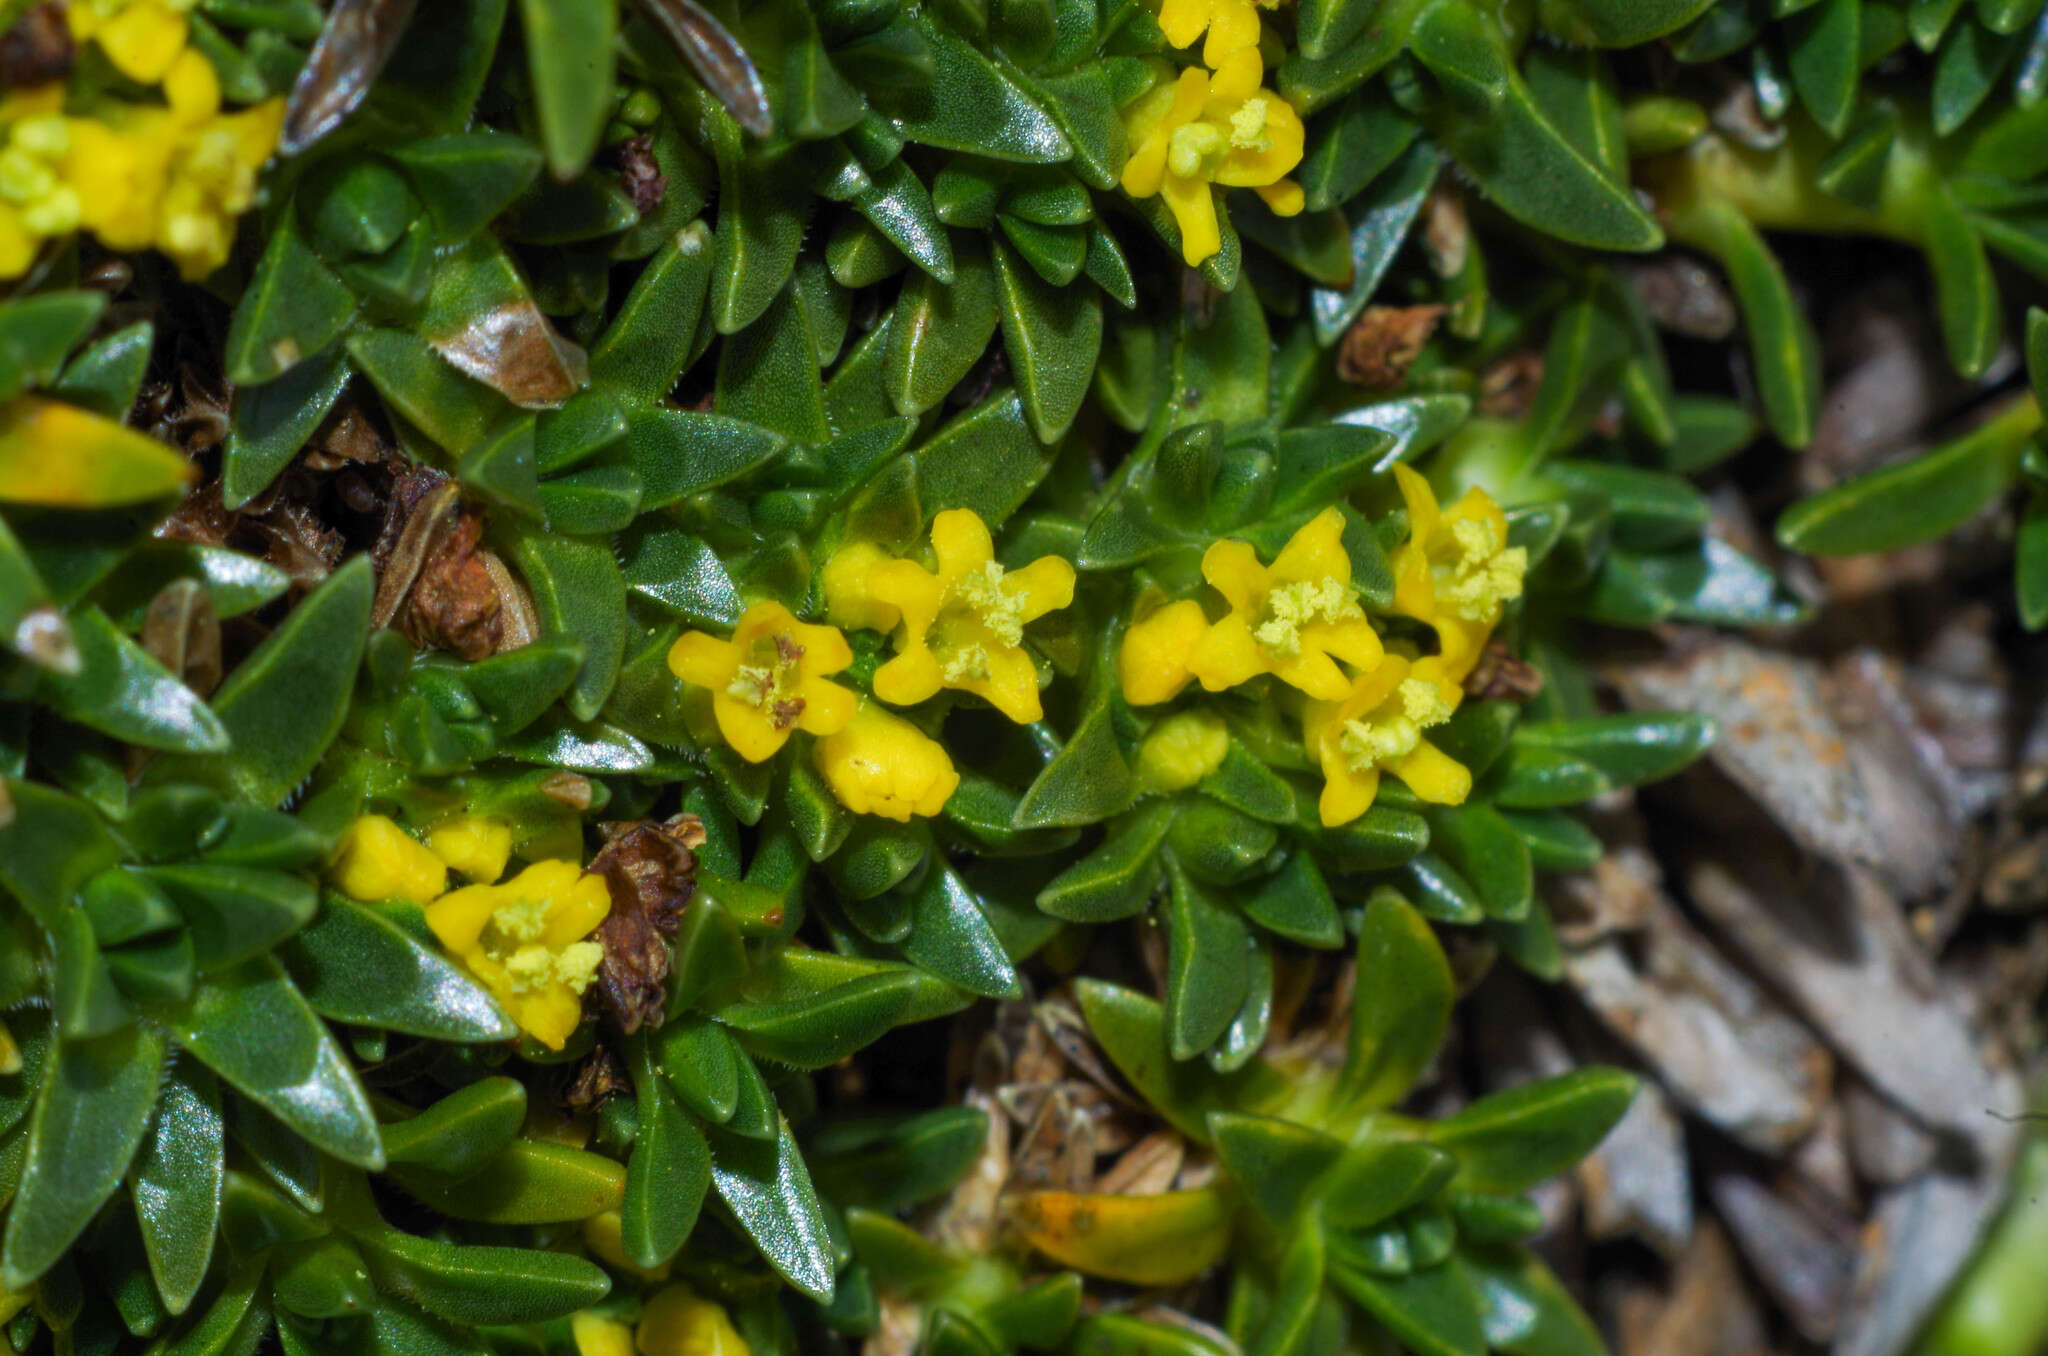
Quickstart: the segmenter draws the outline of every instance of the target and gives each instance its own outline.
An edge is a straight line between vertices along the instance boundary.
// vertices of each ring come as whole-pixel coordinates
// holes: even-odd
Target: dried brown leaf
[[[703,824],[695,815],[679,814],[663,823],[643,821],[602,823],[598,831],[607,841],[587,869],[605,879],[613,905],[597,935],[605,953],[599,972],[599,987],[608,1008],[625,1033],[661,1024],[671,957],[667,942],[680,927],[682,912],[694,891],[695,850],[705,842]]]
[[[396,44],[416,7],[416,0],[335,0],[322,30],[295,83],[287,106],[279,148],[284,155],[296,155],[324,137],[359,107],[396,48]]]

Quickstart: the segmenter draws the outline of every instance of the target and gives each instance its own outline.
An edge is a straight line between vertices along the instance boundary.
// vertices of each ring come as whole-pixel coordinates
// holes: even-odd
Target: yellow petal
[[[622,1322],[586,1311],[571,1316],[571,1336],[578,1356],[634,1356],[632,1329]]]
[[[921,641],[902,651],[875,671],[871,685],[875,696],[893,705],[913,705],[929,699],[940,691],[943,685],[943,676],[936,658]]]
[[[366,815],[355,820],[342,835],[329,874],[336,888],[352,898],[368,901],[403,900],[424,905],[439,897],[446,887],[446,870],[442,861],[385,815]]]
[[[0,278],[13,278],[21,276],[34,262],[41,245],[40,238],[27,229],[18,212],[11,206],[0,204]]]
[[[1327,655],[1309,647],[1304,636],[1302,648],[1294,658],[1273,664],[1272,670],[1282,681],[1314,698],[1326,701],[1339,701],[1350,691],[1350,682],[1339,667]]]
[[[1134,706],[1156,705],[1172,699],[1193,679],[1186,660],[1210,626],[1200,604],[1190,599],[1163,606],[1127,629],[1119,651],[1119,681],[1126,701]]]
[[[153,85],[161,82],[185,47],[188,31],[188,18],[167,5],[146,1],[130,4],[100,24],[93,37],[119,73],[140,84]]]
[[[496,886],[473,885],[444,894],[425,907],[426,922],[444,948],[468,962],[486,925],[501,899]]]
[[[813,679],[805,682],[801,690],[804,708],[797,718],[797,728],[814,735],[830,734],[844,727],[851,719],[858,707],[858,696],[848,688],[820,679]]]
[[[518,996],[512,1005],[515,1021],[537,1041],[551,1050],[560,1051],[582,1022],[582,998],[565,985],[551,985],[546,988]]]
[[[1219,691],[1234,687],[1269,669],[1248,624],[1240,614],[1232,613],[1209,627],[1187,658],[1187,667],[1207,691]]]
[[[107,508],[154,499],[182,489],[196,477],[196,466],[171,448],[121,424],[74,406],[33,396],[21,396],[0,408],[0,503],[66,508]]]
[[[1027,622],[1071,605],[1077,575],[1072,564],[1062,557],[1046,556],[1005,574],[1002,584],[1004,595],[1019,600],[1022,619]]]
[[[1236,107],[1259,89],[1264,69],[1258,49],[1260,26],[1255,7],[1247,0],[1219,0],[1204,49],[1204,62],[1214,70],[1208,93],[1208,111],[1227,117]]]
[[[512,852],[512,826],[504,820],[479,816],[467,816],[435,825],[427,834],[426,847],[449,868],[476,882],[494,883],[503,873]]]
[[[1389,764],[1387,770],[1398,776],[1419,799],[1432,804],[1457,805],[1462,803],[1470,793],[1472,780],[1469,770],[1425,740],[1409,753]]]
[[[913,560],[897,559],[883,562],[874,567],[869,578],[872,595],[898,609],[902,626],[914,634],[922,634],[935,620],[944,600],[945,584],[940,578]]]
[[[735,699],[721,689],[712,695],[713,714],[721,735],[729,746],[746,761],[758,763],[773,757],[788,741],[790,727],[780,728],[755,706]]]
[[[978,515],[966,508],[942,511],[933,520],[930,531],[930,541],[938,566],[938,575],[944,582],[950,583],[988,564],[993,559],[993,542],[988,528]]]
[[[690,631],[682,634],[671,647],[667,660],[671,672],[683,682],[720,693],[732,681],[739,663],[739,651],[733,643],[699,631]]]
[[[724,1307],[703,1298],[687,1286],[676,1283],[657,1293],[644,1307],[636,1338],[639,1356],[750,1356],[749,1346],[734,1327]]]
[[[820,574],[828,617],[838,626],[886,631],[893,629],[900,618],[900,612],[894,605],[873,595],[868,579],[874,568],[890,557],[872,542],[858,542],[842,548],[833,555]]]
[[[1141,199],[1153,196],[1160,191],[1165,171],[1168,141],[1164,135],[1154,135],[1141,140],[1132,152],[1123,169],[1120,181],[1122,189],[1133,198]]]
[[[192,124],[204,122],[218,112],[221,99],[219,81],[211,62],[196,49],[188,47],[175,58],[163,80],[163,90],[166,102],[172,111],[181,121]]]
[[[1342,542],[1344,519],[1340,510],[1331,506],[1295,532],[1275,559],[1270,572],[1274,579],[1290,581],[1319,581],[1325,578],[1334,578],[1347,585],[1351,582],[1351,559]]]
[[[801,663],[805,673],[818,675],[836,673],[850,666],[853,658],[851,649],[842,632],[835,627],[793,622],[786,633],[805,650]]]
[[[1357,819],[1370,808],[1376,795],[1380,774],[1376,767],[1361,772],[1353,770],[1340,753],[1326,754],[1323,763],[1326,780],[1318,805],[1320,821],[1324,827],[1337,827]]]
[[[1211,544],[1204,553],[1200,568],[1204,579],[1223,596],[1233,610],[1249,612],[1257,608],[1260,596],[1268,589],[1267,569],[1258,561],[1256,551],[1248,542],[1225,538]]]
[[[1185,178],[1169,172],[1163,179],[1162,193],[1181,231],[1184,262],[1191,267],[1197,267],[1220,250],[1221,238],[1210,187],[1206,180]]]
[[[1175,47],[1185,47],[1193,43],[1210,24],[1210,0],[1162,0],[1158,20],[1161,29],[1170,44]]]
[[[1280,217],[1291,217],[1301,213],[1305,205],[1305,194],[1299,182],[1284,178],[1269,184],[1254,185],[1254,190],[1273,214]]]
[[[986,700],[1009,719],[1018,724],[1033,724],[1044,717],[1035,664],[1021,648],[1011,647],[991,652],[988,658],[989,676],[969,689]]]
[[[1313,623],[1301,630],[1301,643],[1332,655],[1360,670],[1370,669],[1379,663],[1384,654],[1384,648],[1377,632],[1366,618],[1361,617],[1342,621]]]

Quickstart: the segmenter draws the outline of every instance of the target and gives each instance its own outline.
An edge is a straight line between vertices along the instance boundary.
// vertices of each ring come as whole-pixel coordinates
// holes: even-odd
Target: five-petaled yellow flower
[[[853,717],[858,700],[854,692],[825,678],[849,667],[854,656],[838,628],[801,622],[779,602],[761,601],[746,609],[729,640],[694,631],[683,633],[667,656],[670,670],[685,683],[710,691],[714,718],[722,736],[734,751],[750,762],[763,762],[779,751],[796,728],[821,737],[842,729]]]
[[[1350,557],[1342,542],[1343,514],[1333,506],[1294,533],[1270,566],[1262,565],[1250,543],[1226,539],[1210,545],[1201,562],[1202,575],[1228,601],[1230,612],[1207,629],[1188,659],[1188,670],[1211,692],[1233,687],[1268,672],[1317,699],[1341,700],[1351,686],[1337,659],[1365,671],[1378,663],[1384,650],[1378,635],[1364,614],[1353,587]]]
[[[974,693],[1017,723],[1033,723],[1042,717],[1036,665],[1021,643],[1026,624],[1071,604],[1075,582],[1074,566],[1062,558],[1047,555],[1012,571],[995,562],[991,532],[972,510],[952,509],[937,514],[929,531],[935,571],[911,559],[892,559],[871,543],[856,543],[836,553],[822,574],[828,616],[843,625],[894,631],[895,656],[876,670],[872,685],[877,698],[897,706],[924,702],[945,687]]]
[[[841,804],[852,811],[907,822],[912,816],[929,817],[939,814],[961,780],[944,748],[907,721],[872,702],[863,702],[855,716],[842,729],[815,742],[812,762]]]
[[[1288,103],[1261,87],[1262,65],[1255,46],[1232,51],[1211,71],[1193,67],[1182,70],[1176,81],[1163,81],[1129,107],[1125,123],[1132,151],[1122,171],[1122,188],[1135,199],[1162,194],[1181,231],[1183,258],[1192,267],[1220,251],[1221,237],[1210,185],[1253,187],[1275,215],[1290,216],[1301,212],[1304,198],[1299,185],[1283,177],[1301,161],[1304,133],[1300,117]]]
[[[660,1289],[643,1306],[637,1328],[616,1319],[585,1310],[572,1316],[571,1334],[578,1356],[682,1356],[750,1356],[750,1347],[737,1330],[723,1306],[698,1294],[693,1288],[679,1282]]]
[[[611,899],[605,881],[569,860],[548,860],[532,864],[501,885],[475,884],[445,894],[426,906],[426,922],[443,945],[489,990],[518,1025],[549,1049],[561,1050],[582,1019],[582,994],[593,981],[603,957],[603,947],[590,937],[610,912]]]
[[[1382,770],[1397,776],[1424,802],[1457,805],[1470,793],[1470,771],[1423,739],[1423,731],[1448,719],[1455,706],[1428,677],[1414,677],[1409,660],[1390,654],[1371,670],[1357,677],[1342,701],[1310,701],[1303,714],[1304,742],[1323,770],[1326,783],[1319,802],[1320,822],[1331,828],[1358,818],[1373,804]]]
[[[1473,669],[1506,603],[1520,596],[1528,563],[1526,548],[1507,546],[1507,521],[1495,499],[1475,486],[1448,509],[1442,511],[1426,478],[1406,466],[1395,466],[1395,476],[1410,519],[1409,537],[1394,555],[1395,611],[1433,626],[1439,638],[1439,654],[1417,665],[1444,688],[1447,699],[1454,700],[1458,687]]]

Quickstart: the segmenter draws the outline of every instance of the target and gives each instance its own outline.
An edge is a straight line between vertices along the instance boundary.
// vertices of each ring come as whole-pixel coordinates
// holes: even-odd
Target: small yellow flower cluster
[[[1162,0],[1159,25],[1173,46],[1186,47],[1207,33],[1201,57],[1207,68],[1188,67],[1174,77],[1162,62],[1157,85],[1125,110],[1125,122],[1132,150],[1122,172],[1122,187],[1135,199],[1162,193],[1181,230],[1184,260],[1197,266],[1222,248],[1210,185],[1252,187],[1276,215],[1291,216],[1303,209],[1303,190],[1284,176],[1300,162],[1305,134],[1297,111],[1261,84],[1265,66],[1259,47],[1262,31],[1254,0]]]
[[[344,834],[328,874],[341,893],[366,901],[401,900],[421,905],[430,930],[526,1032],[551,1049],[561,1050],[582,1019],[582,994],[594,980],[604,950],[591,936],[609,913],[611,896],[604,880],[565,860],[539,860],[499,885],[511,853],[511,827],[502,821],[470,815],[434,826],[424,846],[388,817],[371,814],[357,819]],[[451,891],[446,888],[450,868],[476,882]]]
[[[1410,534],[1394,555],[1395,610],[1434,629],[1439,651],[1431,656],[1389,652],[1355,597],[1341,511],[1332,507],[1296,532],[1269,567],[1247,542],[1224,540],[1212,544],[1201,561],[1204,578],[1229,606],[1225,616],[1212,622],[1200,601],[1189,599],[1160,606],[1129,627],[1118,659],[1124,698],[1134,706],[1163,704],[1196,680],[1213,693],[1268,673],[1303,694],[1303,743],[1325,775],[1318,813],[1326,827],[1348,823],[1371,807],[1382,771],[1391,772],[1426,802],[1458,804],[1470,793],[1470,772],[1430,744],[1423,732],[1449,719],[1464,696],[1463,685],[1508,601],[1520,596],[1527,551],[1508,547],[1506,518],[1490,495],[1475,487],[1446,512],[1420,474],[1401,466],[1394,471],[1409,514]],[[1192,784],[1220,764],[1225,745],[1219,721],[1181,712],[1157,724],[1139,751],[1140,771],[1153,789],[1175,790]]]
[[[978,514],[958,508],[937,514],[929,533],[933,566],[891,555],[873,542],[854,542],[837,551],[820,574],[830,626],[801,623],[778,602],[757,602],[744,613],[729,640],[698,632],[685,633],[669,652],[670,669],[686,684],[709,692],[718,732],[741,757],[757,762],[773,757],[797,728],[816,736],[811,760],[838,800],[849,809],[901,821],[938,814],[961,780],[944,748],[908,721],[824,678],[850,666],[853,654],[840,627],[892,632],[895,655],[873,673],[873,696],[894,706],[916,705],[948,688],[973,693],[1019,724],[1038,721],[1042,716],[1036,664],[1021,643],[1026,625],[1071,603],[1075,578],[1070,562],[1051,556],[1007,572],[994,558],[992,535]]]
[[[571,1316],[571,1335],[578,1356],[749,1356],[750,1349],[722,1305],[706,1298],[680,1282],[657,1291],[643,1307],[637,1326],[587,1310]]]
[[[52,84],[16,91],[0,101],[0,278],[26,273],[44,242],[85,228],[114,250],[158,249],[171,258],[187,279],[203,278],[227,260],[237,217],[254,202],[257,173],[277,144],[285,102],[276,98],[239,112],[223,113],[218,78],[204,54],[188,44],[190,0],[74,0],[66,11],[73,39],[95,44],[117,72],[132,82],[155,88],[161,102],[98,100],[87,110],[67,112],[65,86]]]

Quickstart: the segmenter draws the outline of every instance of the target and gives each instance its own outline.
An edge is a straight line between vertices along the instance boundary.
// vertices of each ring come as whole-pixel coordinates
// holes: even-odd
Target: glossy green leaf
[[[161,1033],[139,1023],[91,1041],[58,1041],[45,1057],[41,1093],[29,1125],[28,1162],[7,1219],[4,1243],[0,1243],[0,1287],[21,1292],[60,1259],[123,1179],[141,1143],[159,1092],[166,1051]]]
[[[984,249],[964,239],[955,254],[954,277],[949,283],[924,273],[908,280],[891,314],[884,380],[891,402],[899,414],[916,415],[938,406],[980,360],[1001,319],[997,279]]]
[[[1375,1275],[1352,1259],[1356,1256],[1349,1246],[1332,1246],[1331,1277],[1338,1288],[1374,1316],[1400,1343],[1417,1356],[1486,1356],[1487,1344],[1481,1296],[1460,1268],[1454,1265],[1434,1267],[1405,1276]]]
[[[328,347],[355,313],[355,299],[301,238],[288,213],[278,219],[251,283],[235,310],[225,342],[225,372],[237,388],[255,386],[274,379]]]
[[[1503,1192],[1521,1191],[1575,1164],[1599,1143],[1626,1111],[1640,1080],[1623,1070],[1594,1066],[1552,1078],[1527,1083],[1487,1096],[1430,1128],[1430,1141],[1453,1154],[1459,1162],[1459,1182],[1471,1190]]]
[[[38,669],[39,696],[59,715],[138,747],[196,754],[218,753],[229,747],[228,731],[203,701],[94,607],[74,611],[69,618],[72,638],[78,650],[79,668],[74,674]]]
[[[623,656],[627,627],[625,587],[615,558],[604,543],[540,535],[527,535],[520,538],[514,550],[543,625],[550,634],[573,640],[583,647],[583,665],[565,701],[569,711],[580,720],[594,719],[615,683]]]
[[[451,1322],[467,1325],[539,1322],[566,1315],[602,1300],[610,1290],[610,1279],[595,1263],[569,1254],[524,1247],[467,1246],[417,1237],[386,1229],[357,1236],[382,1292],[404,1298]]]
[[[404,168],[443,236],[451,239],[465,238],[493,220],[526,190],[543,165],[543,154],[526,139],[482,128],[473,131],[426,138],[405,143],[391,150],[392,158]]]
[[[380,1127],[389,1163],[410,1164],[455,1176],[467,1175],[481,1168],[512,1142],[525,1118],[528,1100],[524,1085],[509,1077],[484,1078],[440,1099],[417,1114]]]
[[[742,1046],[754,1054],[804,1069],[822,1068],[863,1047],[894,1025],[911,998],[917,984],[913,976],[898,973],[859,978],[813,998],[780,1003],[751,1003],[726,1006],[717,1012],[717,1019],[735,1033]]]
[[[442,1041],[483,1042],[511,1039],[518,1031],[496,1003],[458,966],[371,907],[330,893],[316,918],[281,947],[279,956],[313,1010],[329,1018]]]
[[[632,1071],[639,1112],[638,1129],[627,1171],[621,1230],[622,1246],[629,1261],[642,1268],[661,1266],[680,1249],[694,1225],[710,1183],[710,1147],[697,1123],[680,1109],[667,1080],[662,1077],[648,1043],[642,1039],[635,1049]]]
[[[1345,1097],[1370,1109],[1388,1106],[1400,1100],[1435,1055],[1447,1025],[1454,994],[1448,961],[1427,921],[1395,892],[1383,889],[1369,901],[1359,933],[1357,986],[1348,1057],[1339,1083]]]
[[[260,647],[231,673],[210,704],[232,742],[228,753],[208,756],[183,755],[159,760],[151,767],[150,778],[158,783],[181,779],[195,781],[260,805],[274,806],[298,789],[340,729],[367,630],[374,583],[369,558],[365,554],[342,566],[300,603]]]
[[[930,1200],[952,1187],[981,1156],[988,1128],[987,1113],[975,1107],[953,1105],[898,1121],[851,1121],[831,1126],[814,1138],[807,1152],[814,1180],[827,1197],[842,1206],[894,1211]]]
[[[220,1218],[224,1165],[225,1131],[217,1086],[210,1072],[188,1064],[175,1069],[165,1085],[151,1131],[134,1166],[131,1188],[138,1224],[156,1286],[168,1311],[183,1313],[202,1284],[214,1248],[215,1228]]]
[[[570,0],[521,0],[521,15],[537,120],[550,167],[557,179],[566,179],[583,168],[594,152],[611,111],[613,48],[617,12],[615,6]]]
[[[480,1166],[455,1175],[413,1165],[393,1165],[389,1175],[434,1210],[449,1217],[505,1226],[566,1223],[619,1208],[624,1198],[627,1172],[611,1158],[561,1143],[516,1138]]]
[[[345,348],[335,343],[267,384],[236,390],[222,466],[222,498],[226,508],[238,508],[266,489],[299,452],[338,399],[351,374]]]
[[[712,1177],[714,1186],[740,1226],[777,1273],[803,1293],[821,1300],[829,1298],[833,1287],[833,1268],[825,1220],[794,1137],[784,1121],[773,1140],[745,1139],[712,1129]]]
[[[1052,288],[1033,271],[1022,269],[1012,251],[998,242],[994,247],[994,275],[1006,352],[1027,416],[1042,442],[1055,442],[1070,425],[1088,391],[1102,337],[1100,298],[1087,288]]]
[[[312,1145],[346,1162],[375,1169],[383,1165],[382,1143],[365,1093],[343,1051],[275,961],[262,958],[215,977],[187,1002],[163,1005],[156,1013],[182,1047]]]
[[[1681,240],[1698,246],[1717,256],[1735,290],[1749,339],[1759,391],[1772,430],[1788,447],[1802,447],[1811,439],[1819,397],[1819,349],[1811,324],[1793,298],[1784,270],[1754,227],[1730,205],[1716,201],[1699,206],[1673,233]]]

